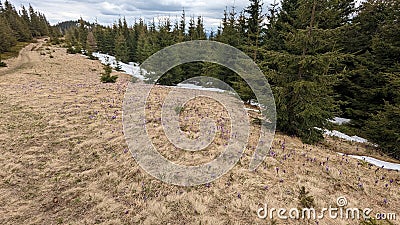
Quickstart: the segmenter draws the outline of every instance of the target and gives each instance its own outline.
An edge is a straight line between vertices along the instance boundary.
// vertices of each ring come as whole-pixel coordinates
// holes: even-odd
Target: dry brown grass
[[[88,60],[78,55],[68,55],[63,48],[52,48],[54,58],[40,55],[40,51],[27,51],[21,67],[21,57],[7,62],[11,68],[0,70],[0,224],[268,224],[268,221],[258,219],[255,211],[266,202],[272,207],[298,208],[298,189],[303,185],[314,196],[317,208],[334,205],[339,196],[346,196],[352,207],[373,208],[375,212],[395,212],[400,217],[400,172],[375,169],[354,159],[339,156],[334,150],[342,152],[354,151],[355,145],[331,139],[323,145],[317,146],[303,145],[299,139],[277,134],[272,150],[277,155],[268,157],[255,173],[248,170],[251,151],[247,151],[240,163],[230,172],[209,186],[189,187],[185,188],[168,185],[153,178],[142,170],[128,152],[122,131],[122,102],[129,77],[121,74],[116,84],[102,84],[99,78],[102,67],[99,62]],[[332,220],[321,220],[318,224],[359,224],[354,221]],[[278,224],[306,224],[305,221],[278,221]],[[370,153],[361,145],[357,149],[364,154]],[[218,139],[212,148],[218,153]],[[162,96],[166,89],[162,87],[158,92]],[[187,159],[201,160],[200,155]],[[216,156],[210,153],[208,160]],[[384,199],[388,199],[388,204],[384,204]],[[179,156],[168,155],[173,159]],[[207,111],[207,107],[198,110]],[[283,141],[286,147],[281,149]],[[35,44],[27,47],[33,49]],[[252,132],[258,133],[255,127]]]

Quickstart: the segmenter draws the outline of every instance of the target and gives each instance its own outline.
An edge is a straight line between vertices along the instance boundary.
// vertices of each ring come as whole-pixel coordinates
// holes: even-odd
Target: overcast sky
[[[35,9],[44,13],[52,24],[67,20],[76,20],[81,17],[86,20],[93,22],[97,19],[100,24],[111,24],[120,17],[126,17],[129,24],[132,24],[135,18],[142,18],[149,20],[155,17],[169,16],[174,20],[181,15],[182,9],[185,9],[187,18],[192,15],[197,16],[203,16],[207,30],[216,28],[219,26],[225,7],[235,6],[239,12],[249,4],[248,0],[113,0],[48,0],[9,0],[18,8],[22,5],[28,6],[30,3]],[[265,7],[270,4],[274,0],[264,0]]]

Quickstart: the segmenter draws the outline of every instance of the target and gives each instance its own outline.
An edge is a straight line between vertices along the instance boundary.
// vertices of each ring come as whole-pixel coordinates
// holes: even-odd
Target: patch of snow
[[[328,120],[331,122],[335,124],[340,125],[346,124],[351,122],[351,120],[349,119],[337,117],[336,117],[332,120]]]
[[[255,112],[260,113],[260,110],[253,109],[249,108],[245,108],[246,111],[251,111]]]
[[[345,140],[353,142],[364,143],[368,143],[369,141],[363,138],[356,136],[350,136],[343,133],[335,130],[331,131],[330,131],[326,129],[325,128],[324,133],[325,135],[333,137],[338,137]],[[323,130],[321,128],[315,127],[315,129],[319,130]]]
[[[215,92],[224,92],[226,91],[221,89],[215,88],[207,88],[193,84],[183,83],[179,84],[176,86],[179,88],[187,89],[196,90],[208,91]]]
[[[96,52],[92,55],[96,57],[104,64],[109,64],[113,67],[115,68],[118,65],[118,63],[121,68],[122,71],[141,80],[145,80],[145,78],[142,74],[146,73],[142,71],[142,73],[141,75],[139,64],[132,62],[131,62],[128,64],[121,62],[117,62],[116,58],[107,54],[105,54]]]
[[[131,75],[143,81],[147,79],[142,75],[143,74],[147,74],[147,72],[142,70],[142,74],[140,72],[140,65],[137,63],[131,62],[128,64],[121,62],[117,62],[116,58],[113,56],[106,54],[96,52],[92,54],[94,55],[92,56],[98,57],[102,64],[109,64],[113,67],[115,68],[118,64],[121,68],[121,70],[127,74]],[[227,91],[217,88],[208,88],[193,84],[183,83],[177,85],[178,88],[207,91],[218,92],[225,92]],[[206,84],[212,84],[210,82]]]
[[[255,106],[261,108],[263,107],[261,107],[262,105],[261,104],[256,101],[257,100],[252,99],[251,101],[250,99],[250,104],[251,106]]]
[[[400,164],[392,163],[380,160],[372,157],[362,156],[348,155],[349,157],[364,161],[381,168],[391,170],[395,170],[400,171]],[[343,155],[345,154],[341,154],[339,155]]]
[[[333,131],[325,130],[325,135],[330,136],[338,137],[345,140],[353,142],[364,143],[368,143],[368,140],[365,139],[357,136],[350,136],[335,130]]]

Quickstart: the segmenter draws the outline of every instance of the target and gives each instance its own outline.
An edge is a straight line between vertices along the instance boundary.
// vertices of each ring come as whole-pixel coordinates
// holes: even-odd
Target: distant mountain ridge
[[[71,20],[67,21],[61,22],[55,25],[55,27],[59,29],[63,35],[70,29],[73,27],[78,27],[80,23],[79,20]],[[94,27],[95,25],[95,23],[91,23],[83,20],[85,26],[90,27]]]

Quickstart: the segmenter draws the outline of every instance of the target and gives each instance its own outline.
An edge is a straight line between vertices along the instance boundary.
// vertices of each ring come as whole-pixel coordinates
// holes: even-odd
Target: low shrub
[[[299,204],[300,208],[314,208],[315,206],[314,197],[309,195],[309,194],[308,190],[307,192],[304,186],[300,188],[299,192],[298,201],[299,199]]]
[[[119,76],[111,76],[112,70],[111,66],[109,65],[111,64],[108,64],[104,66],[104,73],[102,73],[101,80],[101,82],[106,83],[115,83],[118,77]]]

